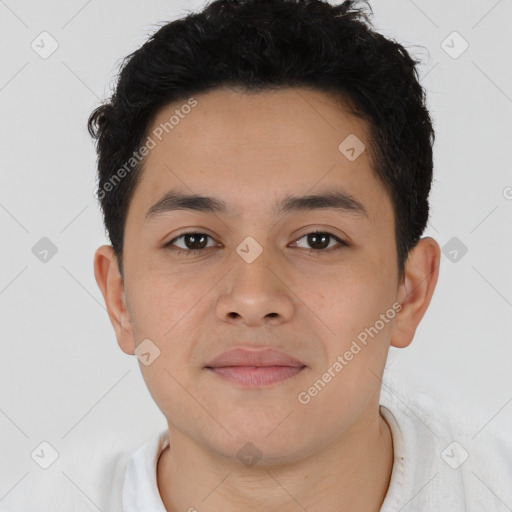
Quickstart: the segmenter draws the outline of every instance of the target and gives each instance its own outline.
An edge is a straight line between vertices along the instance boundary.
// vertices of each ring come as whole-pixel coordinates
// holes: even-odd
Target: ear
[[[111,245],[105,245],[98,248],[95,253],[94,262],[94,272],[95,278],[104,298],[110,320],[114,328],[118,343],[120,347],[126,354],[133,355],[135,347],[130,316],[126,304],[123,279],[120,274],[118,263],[115,253]]]
[[[438,279],[441,251],[437,242],[431,237],[421,238],[409,254],[406,264],[404,278],[398,289],[397,299],[402,306],[396,317],[391,337],[391,345],[398,348],[405,348],[412,342],[415,332],[429,305]]]

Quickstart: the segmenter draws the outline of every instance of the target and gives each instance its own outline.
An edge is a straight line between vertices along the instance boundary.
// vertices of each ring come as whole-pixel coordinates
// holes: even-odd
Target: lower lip
[[[258,387],[268,385],[293,377],[302,371],[305,367],[274,366],[264,367],[235,366],[207,368],[225,380],[248,387]]]

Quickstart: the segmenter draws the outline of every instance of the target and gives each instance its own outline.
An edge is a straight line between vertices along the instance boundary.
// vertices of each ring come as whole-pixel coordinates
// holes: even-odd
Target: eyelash
[[[314,234],[320,234],[325,235],[333,239],[339,243],[339,247],[332,247],[328,249],[309,249],[309,255],[314,256],[318,256],[322,253],[332,253],[351,246],[352,245],[329,232],[316,230],[305,234],[298,238],[297,241],[308,236]],[[182,238],[188,235],[204,235],[213,240],[213,238],[203,233],[195,231],[183,233],[170,241],[164,246],[164,247],[174,252],[178,255],[185,252],[187,256],[191,254],[194,255],[206,250],[208,248],[205,248],[198,250],[185,249],[173,247],[173,243]]]

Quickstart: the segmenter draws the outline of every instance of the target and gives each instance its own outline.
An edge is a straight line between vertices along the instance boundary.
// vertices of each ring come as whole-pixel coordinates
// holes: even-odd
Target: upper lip
[[[301,367],[305,366],[302,362],[281,351],[271,348],[257,349],[236,347],[228,350],[222,353],[206,365],[207,368],[223,367],[230,366],[253,366],[257,367],[276,366],[280,366]]]

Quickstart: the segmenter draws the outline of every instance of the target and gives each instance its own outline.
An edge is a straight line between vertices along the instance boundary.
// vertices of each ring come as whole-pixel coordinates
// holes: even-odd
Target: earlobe
[[[421,239],[411,251],[407,260],[404,280],[398,290],[397,300],[402,304],[402,308],[396,318],[391,337],[391,345],[398,348],[404,348],[412,342],[416,330],[430,303],[438,279],[441,251],[438,243],[432,237],[426,237]]]
[[[134,345],[131,322],[128,310],[126,306],[124,285],[119,270],[118,263],[112,245],[105,245],[97,248],[94,259],[94,273],[96,281],[103,295],[109,317],[114,329],[120,348],[127,354],[133,355],[135,346]]]

